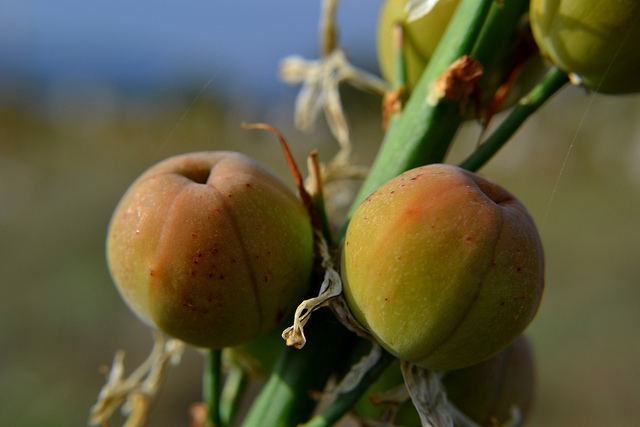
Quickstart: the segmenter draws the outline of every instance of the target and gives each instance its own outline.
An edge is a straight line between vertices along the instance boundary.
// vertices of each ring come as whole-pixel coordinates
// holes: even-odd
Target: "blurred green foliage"
[[[109,216],[126,187],[145,169],[168,155],[197,150],[233,149],[254,156],[292,186],[277,140],[268,133],[241,129],[240,122],[265,121],[283,130],[301,167],[305,169],[305,156],[318,147],[321,161],[328,161],[338,148],[321,122],[314,134],[303,134],[292,128],[292,92],[268,105],[196,95],[192,90],[179,95],[136,99],[112,97],[110,107],[95,113],[70,99],[62,110],[42,97],[29,105],[0,104],[0,357],[0,426],[60,426],[83,425],[105,379],[98,367],[110,364],[116,349],[126,349],[125,365],[129,372],[145,358],[152,345],[151,336],[122,303],[108,275],[104,259],[104,237]],[[593,100],[573,87],[551,101],[481,173],[501,183],[525,203],[538,223],[545,246],[547,265],[547,286],[540,312],[529,330],[538,364],[538,397],[532,421],[533,426],[633,425],[640,415],[640,331],[639,247],[640,243],[640,99],[597,96]],[[203,361],[198,353],[190,349],[179,367],[172,371],[153,411],[150,426],[188,425],[188,406],[201,398],[200,378]],[[353,131],[355,162],[370,164],[380,143],[379,97],[345,91],[346,105]],[[449,158],[452,163],[463,159],[476,143],[478,125],[470,122],[461,131]],[[109,425],[121,425],[121,418],[115,415]]]

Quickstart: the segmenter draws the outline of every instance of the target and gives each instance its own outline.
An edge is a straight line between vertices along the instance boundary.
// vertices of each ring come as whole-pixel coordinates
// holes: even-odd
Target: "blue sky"
[[[211,80],[214,85],[242,84],[259,95],[269,96],[277,82],[276,72],[278,61],[285,55],[299,53],[311,58],[317,55],[317,22],[320,10],[320,0],[101,0],[0,0],[0,72],[25,73],[48,81],[62,81],[67,84],[105,81],[123,83],[129,87],[145,88],[187,79],[196,84]],[[343,0],[339,13],[342,41],[354,63],[373,64],[375,24],[381,0]]]

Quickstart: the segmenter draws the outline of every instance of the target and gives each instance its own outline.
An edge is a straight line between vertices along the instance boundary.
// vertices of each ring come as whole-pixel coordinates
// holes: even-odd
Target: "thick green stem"
[[[441,162],[446,154],[451,141],[463,119],[458,104],[444,99],[432,106],[427,100],[432,82],[438,77],[456,60],[465,55],[470,53],[481,30],[486,17],[494,0],[462,0],[429,63],[400,116],[388,129],[380,150],[370,172],[352,206],[349,217],[358,205],[380,185],[408,169],[430,163]]]
[[[339,395],[334,402],[330,405],[321,413],[302,426],[303,427],[329,427],[339,420],[357,401],[395,359],[395,357],[383,350],[381,357],[376,363],[365,375],[356,388],[344,394]]]
[[[304,348],[299,350],[291,347],[285,348],[267,382],[260,393],[243,423],[243,427],[290,427],[306,421],[314,409],[316,402],[309,394],[313,390],[322,391],[327,380],[339,361],[344,360],[344,354],[350,348],[349,341],[354,341],[356,337],[339,323],[328,309],[322,309],[315,313],[305,328],[307,343]]]
[[[566,84],[569,80],[566,74],[558,68],[554,66],[548,72],[543,80],[527,95],[521,99],[516,107],[494,132],[490,136],[486,141],[465,160],[459,166],[472,171],[476,171],[486,163],[493,155],[499,151],[502,147],[516,132],[529,116],[535,112],[541,105]]]
[[[222,426],[220,415],[221,381],[222,374],[221,367],[221,360],[222,350],[217,349],[213,349],[208,351],[203,381],[203,397],[208,408],[209,422],[213,424],[216,427]]]

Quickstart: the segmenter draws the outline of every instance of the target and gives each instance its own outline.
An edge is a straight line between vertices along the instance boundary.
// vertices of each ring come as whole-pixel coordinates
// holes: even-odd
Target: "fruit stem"
[[[308,393],[313,390],[319,391],[323,389],[328,378],[337,364],[345,359],[345,354],[354,340],[354,336],[336,320],[334,314],[328,310],[320,310],[314,314],[304,330],[309,340],[304,348],[285,347],[282,352],[268,380],[254,402],[242,425],[244,427],[287,427],[294,426],[306,421],[314,409],[316,402]]]
[[[460,166],[471,171],[476,171],[481,167],[496,153],[500,150],[526,120],[531,115],[548,100],[551,96],[557,92],[569,82],[568,75],[554,65],[547,73],[543,79],[531,92],[521,99],[516,107],[492,134],[466,159],[460,165]]]
[[[358,400],[378,378],[395,359],[391,354],[383,350],[379,360],[376,363],[364,376],[356,388],[346,393],[339,395],[334,402],[330,405],[321,413],[317,415],[308,422],[302,425],[302,427],[329,427],[338,421]]]
[[[222,426],[220,414],[221,382],[222,372],[221,368],[222,350],[218,349],[212,349],[208,351],[203,381],[203,400],[207,405],[209,422],[215,427]]]
[[[220,415],[222,426],[228,426],[232,425],[241,394],[246,382],[246,378],[243,368],[233,363],[228,373],[222,391],[220,403]]]
[[[454,136],[464,117],[460,113],[458,103],[443,99],[433,105],[427,101],[432,84],[455,61],[465,55],[470,54],[493,4],[494,0],[461,0],[434,53],[400,116],[392,121],[386,133],[381,147],[368,176],[355,199],[347,218],[349,218],[361,202],[379,186],[403,172],[418,166],[442,161]],[[346,222],[341,232],[345,232]],[[338,235],[336,241],[342,236]]]

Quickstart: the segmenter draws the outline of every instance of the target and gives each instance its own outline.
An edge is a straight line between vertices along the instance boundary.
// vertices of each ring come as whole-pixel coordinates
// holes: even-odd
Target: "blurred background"
[[[198,150],[231,149],[251,154],[293,185],[276,139],[266,132],[242,130],[240,122],[269,122],[284,131],[301,166],[310,150],[318,148],[321,161],[328,161],[338,148],[322,119],[312,134],[301,133],[293,127],[293,107],[297,90],[277,80],[278,62],[291,53],[316,59],[319,1],[256,0],[174,2],[165,0],[90,2],[78,0],[3,0],[0,11],[0,426],[83,426],[105,378],[98,368],[110,364],[117,349],[126,349],[125,365],[130,373],[151,350],[151,335],[124,306],[109,277],[104,260],[104,239],[110,214],[128,185],[146,168],[169,155]],[[535,116],[482,172],[516,194],[530,210],[540,229],[546,250],[547,286],[539,314],[529,330],[538,364],[538,396],[532,426],[634,426],[640,416],[640,261],[640,97],[591,96],[576,88],[567,88]],[[151,417],[151,426],[186,426],[188,406],[201,398],[202,357],[190,348],[179,367],[171,371]],[[379,0],[344,0],[340,9],[341,41],[354,64],[377,74],[374,39]],[[354,139],[354,162],[371,164],[381,139],[379,97],[345,88],[342,92]],[[479,126],[470,122],[461,131],[448,161],[457,162],[474,148]],[[116,415],[109,424],[120,425],[122,418]]]

